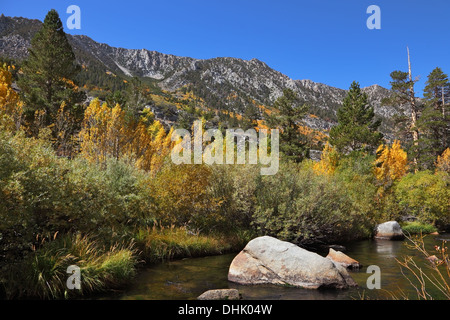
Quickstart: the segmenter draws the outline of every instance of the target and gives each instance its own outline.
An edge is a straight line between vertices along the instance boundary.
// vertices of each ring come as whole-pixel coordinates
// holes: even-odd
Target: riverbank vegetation
[[[432,227],[442,229],[450,223],[449,184],[450,152],[446,143],[436,142],[448,129],[429,107],[430,118],[424,118],[418,131],[425,140],[382,140],[374,113],[358,83],[354,82],[337,115],[339,124],[330,134],[330,143],[323,141],[324,148],[319,162],[308,159],[310,142],[305,135],[299,143],[300,115],[305,111],[296,112],[298,100],[293,91],[285,90],[284,95],[274,105],[270,119],[279,121],[282,148],[289,156],[280,155],[280,167],[277,175],[261,176],[260,165],[176,165],[171,162],[170,151],[176,142],[171,140],[172,128],[166,127],[136,101],[144,101],[140,90],[119,102],[110,99],[105,102],[95,99],[83,105],[78,86],[70,78],[75,71],[73,55],[66,52],[55,74],[48,73],[55,57],[39,40],[53,37],[56,42],[68,41],[58,30],[61,24],[56,11],[49,11],[40,35],[33,42],[33,57],[20,72],[5,64],[0,69],[0,296],[8,298],[69,298],[124,286],[131,280],[140,266],[170,259],[218,254],[242,249],[248,241],[258,235],[269,235],[304,246],[336,243],[371,237],[375,225],[386,220],[401,220],[403,216],[413,216],[419,222],[406,226],[411,231]],[[77,265],[81,269],[82,291],[67,290],[66,282],[68,265]],[[446,118],[448,105],[442,105],[430,98],[429,105],[444,111]],[[417,152],[419,147],[428,148],[433,161]],[[14,81],[20,85],[20,95],[13,87]],[[56,50],[71,50],[65,43]],[[56,85],[52,87],[41,85],[47,81]],[[447,88],[448,80],[439,84]]]
[[[402,229],[405,234],[410,235],[418,235],[422,234],[422,235],[434,233],[438,231],[436,227],[433,225],[428,223],[424,223],[415,221],[413,222],[407,222],[402,225]]]

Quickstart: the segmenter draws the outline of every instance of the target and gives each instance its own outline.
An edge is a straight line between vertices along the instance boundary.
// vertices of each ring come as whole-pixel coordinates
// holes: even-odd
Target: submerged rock
[[[375,230],[375,238],[378,239],[396,240],[400,240],[404,239],[404,235],[401,227],[398,222],[394,221],[390,221],[377,225],[377,226]]]
[[[287,285],[312,289],[325,288],[334,288],[343,289],[353,286],[357,286],[356,282],[351,278],[346,269],[328,259],[290,243],[267,236],[263,236],[250,241],[242,251],[235,257],[230,266],[227,280],[246,285],[269,284]]]
[[[241,296],[238,290],[236,289],[218,289],[216,290],[209,290],[200,295],[197,299],[200,300],[240,300]]]
[[[359,262],[343,253],[339,251],[333,250],[335,249],[330,248],[328,254],[326,258],[330,259],[332,261],[336,264],[338,264],[348,269],[358,269],[362,267],[362,266]]]

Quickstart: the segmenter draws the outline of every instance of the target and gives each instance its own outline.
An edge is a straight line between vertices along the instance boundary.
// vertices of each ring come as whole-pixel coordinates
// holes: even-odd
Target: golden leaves
[[[95,99],[90,104],[86,110],[82,129],[80,133],[81,147],[82,156],[92,162],[105,163],[108,156],[118,159],[124,157],[128,157],[134,160],[138,168],[152,172],[158,170],[162,165],[164,159],[170,152],[173,145],[170,139],[171,131],[168,135],[159,120],[150,122],[150,117],[142,117],[138,120],[130,119],[126,116],[126,112],[117,104],[112,109],[106,103],[100,104],[99,100]]]
[[[8,66],[5,64],[2,66],[0,66],[0,124],[4,127],[12,131],[15,131],[19,129],[23,112],[23,103],[20,101],[18,93],[12,88],[12,75],[10,71],[15,66]]]
[[[339,156],[338,153],[335,148],[334,148],[327,142],[325,146],[321,156],[321,160],[313,165],[313,171],[317,174],[328,175],[332,175],[335,171],[338,165]]]
[[[450,148],[447,148],[442,154],[442,155],[437,157],[436,168],[437,171],[441,171],[450,173]]]
[[[389,184],[388,183],[399,179],[407,173],[408,169],[408,165],[407,154],[402,148],[399,140],[395,140],[392,146],[390,147],[386,145],[380,145],[377,150],[377,158],[375,162],[375,177],[385,185]]]

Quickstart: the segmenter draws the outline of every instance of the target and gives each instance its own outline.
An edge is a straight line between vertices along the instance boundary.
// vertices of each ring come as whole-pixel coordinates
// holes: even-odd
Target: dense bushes
[[[36,243],[36,235],[47,237],[57,232],[61,234],[80,232],[86,234],[93,233],[112,242],[116,241],[124,228],[137,224],[142,224],[151,218],[151,196],[140,184],[142,174],[130,165],[111,159],[105,171],[80,159],[72,161],[57,157],[49,144],[37,139],[25,138],[20,135],[12,136],[1,132],[0,143],[0,163],[1,167],[0,178],[0,232],[3,238],[2,251],[6,258],[15,256],[21,248],[29,248]]]
[[[423,223],[416,221],[412,222],[408,222],[403,224],[402,227],[403,232],[408,235],[423,234],[427,234],[432,233],[437,231],[436,227],[430,224]]]
[[[67,279],[66,268],[71,264],[77,264],[81,269],[85,294],[121,285],[132,277],[138,260],[151,262],[180,257],[217,254],[242,248],[254,235],[229,222],[220,215],[223,199],[213,194],[211,177],[213,168],[206,166],[175,166],[167,161],[159,172],[152,174],[138,170],[133,162],[125,158],[118,160],[109,158],[105,164],[98,165],[79,158],[69,160],[57,156],[50,143],[42,139],[28,138],[21,133],[15,134],[0,131],[0,295],[4,294],[8,297],[22,297],[61,298],[68,294],[63,280]],[[136,250],[130,248],[130,243],[137,243]]]
[[[66,269],[69,264],[75,262],[88,265],[95,264],[102,278],[101,283],[92,283],[92,291],[103,288],[125,276],[123,272],[103,272],[109,268],[115,268],[114,263],[127,263],[126,269],[134,269],[135,261],[135,252],[119,250],[115,247],[117,243],[126,247],[131,243],[134,226],[138,224],[144,226],[153,220],[151,214],[151,195],[140,182],[143,176],[134,166],[123,161],[109,160],[105,171],[81,159],[71,160],[57,157],[50,144],[39,139],[25,138],[21,133],[14,135],[0,131],[0,281],[6,288],[6,294],[20,296],[37,295],[43,297],[61,297],[63,285],[58,282],[60,278],[67,278]],[[67,239],[78,235],[90,235],[96,244],[87,256],[78,258],[73,252],[73,245],[68,246]],[[92,268],[83,269],[85,280],[90,277],[89,273]],[[88,240],[76,241],[80,245],[91,246]],[[57,289],[47,289],[42,281]],[[27,279],[16,279],[22,273]],[[17,285],[19,291],[11,290]],[[16,272],[23,267],[24,272]]]
[[[370,235],[371,229],[370,204],[364,202],[369,199],[359,198],[348,189],[349,185],[339,176],[328,176],[316,175],[310,166],[301,166],[289,163],[282,166],[278,174],[273,176],[262,177],[257,188],[256,207],[253,222],[261,233],[275,236],[281,239],[304,245],[308,245],[323,242],[345,241],[364,237]],[[365,184],[353,181],[354,189],[364,193]]]
[[[430,171],[423,171],[415,173],[410,173],[401,180],[396,187],[396,194],[403,212],[416,217],[425,222],[444,224],[450,224],[450,190],[449,186],[450,182],[450,178],[448,172],[438,171],[435,174]]]
[[[148,176],[146,182],[147,189],[154,197],[155,217],[164,225],[168,225],[185,226],[192,231],[200,230],[206,232],[216,229],[215,225],[221,221],[221,217],[218,214],[220,204],[219,200],[213,197],[210,191],[210,184],[211,168],[204,165],[173,165],[169,158],[162,169],[154,176]]]
[[[229,230],[238,229],[250,229],[253,215],[255,208],[257,180],[259,179],[260,169],[257,165],[237,165],[233,166],[227,165],[212,166],[211,185],[211,195],[220,201],[219,214],[221,218],[221,227]]]

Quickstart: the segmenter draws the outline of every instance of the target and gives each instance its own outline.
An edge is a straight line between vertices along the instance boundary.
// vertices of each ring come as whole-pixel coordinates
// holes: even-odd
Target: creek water
[[[413,257],[415,262],[427,273],[431,273],[428,262],[421,253],[408,247],[409,241],[366,240],[344,245],[346,249],[345,253],[360,262],[363,266],[360,270],[349,272],[359,287],[342,290],[325,289],[321,290],[312,290],[293,287],[270,285],[244,286],[229,282],[227,276],[229,266],[236,254],[229,254],[199,258],[192,258],[162,263],[141,270],[135,280],[127,289],[108,298],[120,299],[147,300],[194,299],[207,290],[213,289],[236,288],[241,292],[244,299],[251,300],[256,299],[261,300],[294,299],[309,300],[313,299],[340,300],[360,299],[364,298],[375,299],[392,299],[394,294],[397,298],[403,299],[406,295],[409,299],[417,299],[417,295],[413,287],[402,273],[400,267],[396,259],[401,260],[407,256]],[[367,279],[373,274],[367,272],[368,265],[377,265],[381,272],[381,289],[367,289]],[[434,245],[442,246],[443,240],[450,241],[450,234],[442,234],[437,236],[429,235],[424,238],[425,247],[431,255],[435,253]],[[439,292],[428,286],[430,292],[439,299]],[[324,252],[318,253],[325,256]]]

